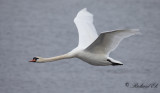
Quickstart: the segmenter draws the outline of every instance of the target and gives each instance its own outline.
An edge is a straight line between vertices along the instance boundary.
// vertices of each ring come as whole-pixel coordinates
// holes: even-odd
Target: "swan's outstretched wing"
[[[117,49],[115,48],[119,45],[120,41],[127,37],[134,35],[139,33],[140,34],[139,30],[137,29],[131,29],[127,30],[118,30],[110,32],[105,32],[100,34],[98,38],[88,47],[84,50],[94,53],[101,54],[105,54],[109,55],[109,53],[115,49]]]
[[[74,24],[75,23],[78,30],[79,36],[79,41],[78,48],[80,48],[84,49],[90,45],[92,43],[93,43],[98,36],[95,28],[93,24],[93,16],[92,14],[88,12],[86,8],[85,8],[81,10],[80,10],[74,20]]]

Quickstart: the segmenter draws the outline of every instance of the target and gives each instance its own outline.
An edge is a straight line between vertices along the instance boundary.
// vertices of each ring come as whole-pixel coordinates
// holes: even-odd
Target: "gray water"
[[[160,0],[0,0],[0,93],[158,93],[160,90],[160,85],[156,88],[131,88],[135,83],[142,84],[160,83],[160,45]],[[79,10],[86,7],[92,13],[94,14],[94,23],[98,33],[118,29],[123,29],[138,28],[142,33],[142,35],[133,36],[124,40],[115,51],[111,53],[111,57],[121,61],[125,64],[122,66],[92,66],[78,59],[67,59],[49,63],[36,64],[27,62],[35,56],[50,57],[66,53],[76,47],[78,43],[78,33],[73,20]],[[130,84],[128,88],[126,82]]]

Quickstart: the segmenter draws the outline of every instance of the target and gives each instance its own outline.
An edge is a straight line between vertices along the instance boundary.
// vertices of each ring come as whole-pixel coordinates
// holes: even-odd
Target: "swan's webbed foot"
[[[123,63],[118,63],[114,62],[109,59],[106,60],[111,63],[112,67],[113,66],[123,65]]]

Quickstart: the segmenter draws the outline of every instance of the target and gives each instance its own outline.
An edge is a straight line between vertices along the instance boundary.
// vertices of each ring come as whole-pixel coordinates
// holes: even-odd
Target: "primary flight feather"
[[[74,24],[75,23],[79,33],[79,41],[78,48],[84,49],[90,45],[98,36],[98,35],[94,26],[93,21],[93,16],[92,14],[88,12],[86,8],[85,8],[81,10],[77,15],[74,20]]]
[[[85,7],[84,9],[80,10],[74,20],[74,24],[75,23],[78,30],[79,36],[79,41],[78,46],[71,51],[65,54],[59,56],[47,58],[38,57],[34,57],[30,62],[42,63],[46,62],[50,62],[62,59],[71,58],[78,58],[92,65],[98,66],[102,66],[113,65],[113,66],[118,65],[123,65],[123,63],[110,57],[109,56],[110,52],[111,52],[116,49],[116,48],[123,39],[136,34],[140,34],[139,30],[137,29],[116,30],[114,31],[100,33],[99,37],[94,26],[93,21],[93,16],[90,12],[89,13]]]

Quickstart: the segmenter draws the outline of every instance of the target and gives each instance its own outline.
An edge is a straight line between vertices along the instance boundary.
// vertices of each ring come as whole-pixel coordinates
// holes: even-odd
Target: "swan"
[[[47,58],[39,57],[32,57],[34,58],[30,61],[29,62],[43,63],[48,62],[52,62],[58,60],[72,58],[78,58],[92,65],[97,66],[106,66],[110,65],[114,66],[119,65],[123,65],[123,63],[110,57],[109,56],[109,55],[112,51],[116,49],[119,44],[123,39],[131,36],[136,34],[140,34],[139,30],[138,29],[134,29],[118,30],[108,32],[102,32],[98,37],[98,35],[94,26],[93,21],[93,16],[89,11],[88,13],[87,8],[83,8],[85,9],[80,10],[74,20],[74,24],[75,23],[78,30],[79,36],[79,41],[78,46],[71,51],[65,54],[59,56]]]

